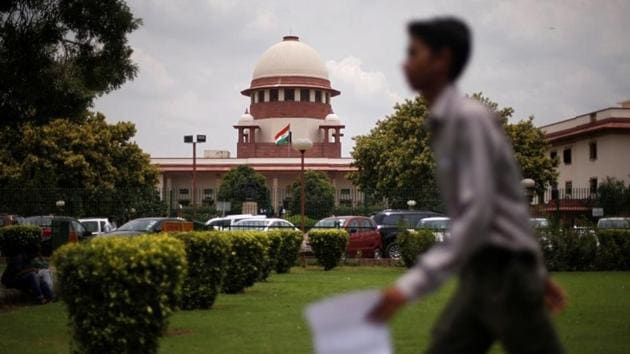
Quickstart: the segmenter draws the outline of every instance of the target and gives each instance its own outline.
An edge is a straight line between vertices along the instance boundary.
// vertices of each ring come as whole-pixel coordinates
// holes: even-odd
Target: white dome
[[[253,79],[281,76],[299,76],[314,77],[324,79],[328,79],[328,74],[325,65],[317,52],[311,47],[299,41],[299,38],[295,36],[286,36],[282,41],[270,47],[261,57],[255,67],[253,74]]]
[[[249,111],[245,111],[245,112],[240,118],[238,122],[238,125],[253,125],[254,121],[254,119],[252,115],[247,112]]]
[[[338,116],[334,113],[330,113],[325,117],[325,121],[329,124],[334,125],[341,125],[341,122]]]

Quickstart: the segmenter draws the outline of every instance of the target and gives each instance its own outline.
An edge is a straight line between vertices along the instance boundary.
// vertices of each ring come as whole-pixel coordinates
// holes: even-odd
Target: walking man
[[[462,21],[454,18],[436,18],[431,20],[413,22],[408,25],[409,40],[408,53],[404,68],[409,85],[424,96],[430,108],[430,114],[426,124],[432,135],[432,146],[437,164],[437,179],[451,219],[450,239],[438,244],[418,259],[417,265],[397,280],[394,286],[384,291],[380,302],[370,313],[371,321],[386,322],[408,302],[420,298],[439,287],[452,274],[459,274],[459,286],[434,328],[428,353],[486,353],[494,341],[499,341],[508,353],[563,353],[548,313],[561,310],[565,303],[564,292],[549,277],[543,263],[541,251],[530,227],[528,210],[520,183],[521,176],[510,145],[497,119],[483,104],[458,94],[455,84],[466,66],[472,48],[470,31]]]

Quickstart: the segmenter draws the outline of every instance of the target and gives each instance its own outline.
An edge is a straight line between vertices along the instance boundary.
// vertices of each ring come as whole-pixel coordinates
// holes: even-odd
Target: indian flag
[[[288,125],[286,126],[279,131],[275,136],[275,144],[278,145],[286,144],[290,143],[290,137],[291,133],[290,132],[290,124],[286,124]]]

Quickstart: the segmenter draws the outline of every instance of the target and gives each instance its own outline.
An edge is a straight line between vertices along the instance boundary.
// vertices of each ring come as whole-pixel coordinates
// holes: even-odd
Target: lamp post
[[[535,186],[535,182],[533,179],[529,178],[524,178],[526,179],[521,180],[521,186],[525,189],[527,198],[529,204],[531,204],[533,199],[533,189]]]
[[[304,170],[304,156],[306,151],[312,148],[313,144],[311,140],[307,139],[295,139],[292,144],[294,149],[299,151],[301,155],[301,171],[300,175],[301,195],[300,203],[301,213],[300,229],[304,232],[305,230],[304,222],[305,216],[305,193]]]
[[[409,200],[408,199],[407,204],[410,210],[412,210],[415,205],[416,205],[416,201],[414,200]]]
[[[65,205],[65,201],[63,200],[57,200],[55,203],[56,207],[58,208],[62,215],[63,215],[63,209]]]
[[[185,143],[191,143],[193,147],[193,155],[192,178],[192,198],[191,202],[192,206],[192,219],[194,220],[195,216],[196,200],[196,143],[206,143],[206,135],[197,135],[195,136],[191,135],[187,135],[183,137]]]

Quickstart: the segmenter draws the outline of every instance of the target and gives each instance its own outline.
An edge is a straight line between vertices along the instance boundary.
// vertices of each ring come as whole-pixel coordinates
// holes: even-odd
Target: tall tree
[[[0,185],[3,189],[3,201],[14,196],[17,201],[4,207],[13,208],[20,206],[26,212],[33,213],[40,212],[47,213],[56,199],[64,199],[76,209],[70,210],[76,215],[98,215],[123,217],[145,211],[150,214],[163,212],[155,187],[157,180],[157,170],[151,165],[149,157],[132,140],[136,131],[135,126],[127,121],[109,125],[102,114],[88,113],[78,122],[62,119],[56,119],[42,125],[31,122],[22,124],[20,130],[5,126],[0,129]]]
[[[270,205],[269,195],[269,191],[266,185],[266,178],[249,166],[245,165],[241,165],[230,170],[224,177],[218,193],[218,200],[231,202],[231,211],[234,213],[242,213],[242,203],[246,201],[252,201],[258,203],[258,208],[269,209]]]
[[[355,161],[354,165],[358,170],[349,174],[349,178],[363,191],[372,197],[389,200],[391,207],[401,208],[406,207],[406,201],[411,199],[417,202],[418,207],[438,210],[442,209],[436,186],[434,174],[435,163],[429,145],[430,137],[424,125],[428,110],[425,102],[420,96],[395,105],[393,114],[378,122],[369,134],[355,137],[355,147],[351,153]],[[534,126],[531,118],[512,124],[508,122],[515,111],[509,107],[501,107],[479,92],[471,96],[485,104],[496,113],[514,147],[515,156],[523,171],[523,176],[536,180],[536,188],[539,192],[556,180],[555,161],[551,160],[546,151],[548,146],[543,131]]]
[[[324,172],[318,171],[307,170],[304,175],[305,195],[305,214],[309,217],[315,219],[326,217],[331,215],[335,206],[335,190],[329,178]],[[290,207],[292,214],[299,214],[301,209],[301,185],[299,179],[292,184],[292,193]]]
[[[132,50],[127,41],[127,35],[136,29],[141,23],[140,19],[134,18],[124,0],[4,0],[0,5],[0,82],[0,121],[4,124],[15,124],[27,121],[46,122],[56,118],[81,119],[96,97],[120,87],[124,82],[134,77],[137,69],[130,59]]]

